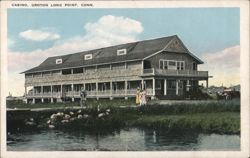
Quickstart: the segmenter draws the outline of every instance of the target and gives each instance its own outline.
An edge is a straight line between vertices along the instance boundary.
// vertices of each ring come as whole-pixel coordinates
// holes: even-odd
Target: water
[[[94,151],[98,150],[105,151],[162,151],[166,150],[171,151],[210,150],[214,151],[215,150],[221,151],[230,150],[240,150],[240,135],[229,135],[207,134],[202,134],[186,132],[172,133],[168,133],[163,130],[154,130],[144,129],[133,128],[129,129],[124,129],[117,131],[107,132],[103,133],[99,133],[80,131],[72,131],[50,130],[39,131],[31,133],[17,133],[8,135],[7,146],[8,151],[80,151]]]

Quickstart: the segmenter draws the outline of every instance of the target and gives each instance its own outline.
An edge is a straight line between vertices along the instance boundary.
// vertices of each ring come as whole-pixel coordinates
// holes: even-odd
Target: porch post
[[[41,91],[42,95],[41,102],[44,103],[44,98],[43,97],[44,93],[43,90],[43,86],[41,86]]]
[[[72,98],[72,102],[74,102],[74,86],[72,82],[71,87]],[[72,70],[73,70],[73,69],[72,68]]]
[[[96,96],[97,100],[99,100],[98,93],[98,82],[96,82]]]
[[[28,103],[27,94],[27,87],[25,85],[25,103],[27,104]]]
[[[33,97],[35,97],[35,86],[33,86]]]
[[[27,97],[27,86],[25,86],[25,97]]]
[[[32,104],[35,104],[35,85],[33,88],[33,97]]]
[[[125,99],[127,100],[128,99],[127,92],[127,80],[125,80]]]
[[[43,86],[41,86],[41,94],[43,98]]]
[[[164,95],[167,95],[167,79],[164,79]]]
[[[141,83],[141,87],[143,91],[144,88],[144,80],[142,78]]]
[[[60,97],[58,101],[59,102],[63,102],[63,84],[61,84],[60,87]],[[58,97],[58,96],[57,95],[57,97]]]
[[[141,74],[143,74],[144,68],[144,61],[142,59],[142,68],[141,66],[142,69]]]
[[[61,85],[60,94],[61,92],[60,96],[62,97],[63,87],[62,83]]]
[[[190,80],[187,80],[186,90],[189,91],[190,89]]]
[[[155,78],[153,78],[152,82],[153,90],[152,99],[154,99],[155,95]]]
[[[206,79],[206,88],[208,88],[208,79]]]
[[[179,80],[176,80],[176,95],[178,95],[178,92]]]
[[[110,81],[110,100],[114,99],[113,98],[112,93],[113,90],[112,81]]]
[[[53,86],[51,84],[51,103],[53,103]]]

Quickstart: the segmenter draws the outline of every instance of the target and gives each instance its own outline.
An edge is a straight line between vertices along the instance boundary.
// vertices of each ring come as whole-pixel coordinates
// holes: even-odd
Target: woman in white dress
[[[141,93],[141,105],[146,105],[147,103],[147,99],[146,90],[144,89]]]

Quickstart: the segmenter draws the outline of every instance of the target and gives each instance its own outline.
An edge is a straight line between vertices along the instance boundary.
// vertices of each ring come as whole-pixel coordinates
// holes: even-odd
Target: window
[[[96,67],[94,66],[90,66],[92,67],[87,67],[85,68],[85,72],[89,73],[92,72],[96,71]]]
[[[35,73],[34,72],[33,77],[41,77],[42,75],[42,73]]]
[[[180,62],[177,62],[177,70],[180,70]]]
[[[181,66],[180,64],[180,69],[183,70],[184,70],[184,61],[180,62]]]
[[[25,78],[32,78],[32,74],[25,74]]]
[[[168,60],[164,61],[164,69],[168,69],[168,61],[166,61]]]
[[[160,60],[159,63],[159,69],[163,69],[164,68],[163,61],[164,60]]]
[[[184,70],[184,61],[177,61],[177,70]]]
[[[155,83],[155,88],[157,89],[161,89],[161,80],[156,80]]]
[[[55,70],[57,71],[52,71],[52,75],[57,76],[55,75],[60,75],[61,73],[61,71],[59,70]]]
[[[125,69],[125,63],[117,63],[112,65],[112,70],[114,70]]]
[[[101,71],[110,70],[110,65],[100,65],[97,67],[97,71]]]
[[[171,89],[176,89],[176,80],[168,80],[167,84],[168,82],[168,88]]]
[[[84,56],[84,60],[88,60],[92,59],[92,54],[87,54]]]
[[[130,69],[136,69],[140,68],[141,64],[141,61],[137,61],[135,62],[128,62],[127,64],[127,68]]]
[[[56,64],[62,64],[62,59],[56,59]]]
[[[63,69],[62,71],[62,75],[72,74],[71,73],[71,69]]]
[[[50,76],[51,74],[51,72],[43,72],[43,76]]]
[[[117,55],[126,55],[127,54],[127,50],[125,49],[119,49],[121,50],[117,50]]]
[[[83,68],[74,68],[73,70],[73,74],[82,73],[83,73]]]
[[[179,81],[178,83],[178,87],[179,89],[183,89],[183,81]]]
[[[159,67],[160,69],[164,69],[179,70],[184,70],[184,61],[167,60],[160,59],[159,62]]]
[[[197,64],[195,63],[193,63],[193,70],[197,70]]]
[[[169,61],[168,64],[170,66],[176,66],[176,61]]]

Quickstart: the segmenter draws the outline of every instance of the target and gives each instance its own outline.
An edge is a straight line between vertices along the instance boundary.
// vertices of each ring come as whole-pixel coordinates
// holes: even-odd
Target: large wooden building
[[[82,52],[60,56],[50,57],[48,58],[38,66],[24,72],[25,76],[25,90],[26,98],[28,103],[47,102],[60,102],[64,99],[75,101],[80,99],[80,93],[81,87],[85,87],[87,94],[87,98],[124,98],[135,97],[137,87],[145,88],[148,96],[151,98],[164,98],[168,99],[181,98],[185,98],[188,91],[198,86],[198,81],[204,81],[208,84],[208,71],[198,71],[198,65],[204,63],[189,51],[176,35],[172,36],[124,44]]]

